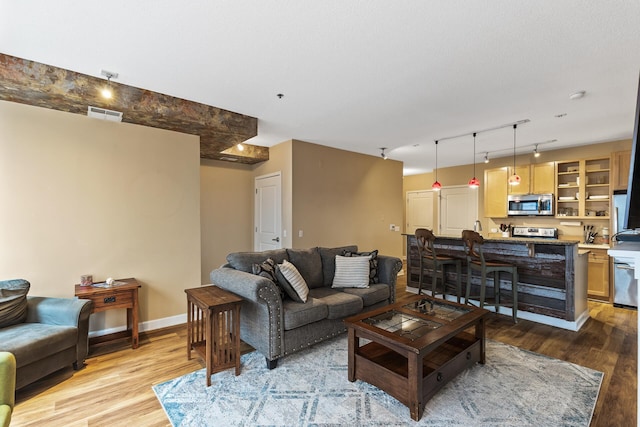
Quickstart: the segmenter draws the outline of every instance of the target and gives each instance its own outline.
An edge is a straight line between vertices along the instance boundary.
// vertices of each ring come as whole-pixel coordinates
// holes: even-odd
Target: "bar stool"
[[[485,260],[482,248],[484,241],[480,234],[471,230],[464,230],[462,234],[467,262],[467,280],[465,301],[468,305],[470,298],[479,298],[481,308],[487,305],[495,306],[496,313],[499,312],[500,302],[500,272],[506,272],[511,274],[512,296],[512,303],[513,307],[512,311],[514,323],[517,323],[517,306],[518,302],[517,293],[518,276],[517,267],[511,264]],[[494,294],[495,300],[493,304],[485,304],[486,283],[487,275],[492,273],[494,274]],[[471,278],[473,270],[481,272],[480,296],[470,296],[471,286]]]
[[[440,255],[437,254],[434,244],[436,238],[432,231],[424,228],[418,228],[415,232],[419,254],[420,264],[420,269],[418,295],[422,293],[423,271],[425,266],[429,268],[433,271],[432,278],[432,297],[436,294],[437,281],[438,277],[441,278],[443,299],[446,299],[446,274],[445,267],[453,264],[456,268],[456,290],[457,302],[460,303],[461,293],[461,260],[456,258]]]

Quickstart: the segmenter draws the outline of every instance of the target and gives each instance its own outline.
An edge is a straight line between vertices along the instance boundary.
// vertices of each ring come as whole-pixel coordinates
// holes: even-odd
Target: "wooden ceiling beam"
[[[245,144],[245,150],[225,154],[224,152],[257,135],[257,119],[252,117],[211,106],[113,82],[109,83],[113,93],[112,98],[107,99],[101,96],[102,89],[107,86],[107,80],[0,53],[0,100],[15,102],[73,113],[86,115],[89,106],[118,111],[123,113],[122,122],[175,131],[200,136],[201,158],[235,161],[252,165],[269,159],[268,148]]]

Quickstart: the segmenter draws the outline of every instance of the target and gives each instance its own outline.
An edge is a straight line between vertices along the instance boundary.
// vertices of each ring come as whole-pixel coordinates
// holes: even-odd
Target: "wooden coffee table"
[[[489,311],[421,295],[415,295],[400,302],[346,319],[345,323],[348,329],[348,379],[352,382],[359,379],[378,387],[397,399],[409,408],[412,419],[418,421],[422,416],[426,402],[449,381],[461,372],[476,363],[485,364],[485,318]],[[371,341],[361,346],[360,337]],[[466,330],[474,327],[472,333]]]

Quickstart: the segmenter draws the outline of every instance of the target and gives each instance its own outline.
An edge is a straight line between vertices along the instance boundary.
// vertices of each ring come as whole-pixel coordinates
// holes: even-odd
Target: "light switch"
[[[389,229],[391,230],[389,231],[394,231],[395,229],[395,224],[390,224]]]
[[[303,230],[299,230],[298,236],[301,238],[302,236],[303,238]]]

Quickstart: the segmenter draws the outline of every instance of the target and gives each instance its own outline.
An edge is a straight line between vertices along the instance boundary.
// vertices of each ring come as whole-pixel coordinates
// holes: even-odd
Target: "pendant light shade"
[[[519,175],[517,175],[516,170],[516,134],[517,124],[514,124],[513,127],[514,131],[513,142],[513,174],[509,177],[508,182],[511,186],[519,185],[521,179]]]
[[[468,183],[469,187],[472,188],[477,189],[480,185],[480,183],[475,174],[476,170],[475,166],[476,166],[475,158],[476,150],[476,135],[477,135],[474,131],[473,136],[474,147],[473,152],[473,177]]]
[[[438,142],[436,139],[435,143],[436,149],[436,157],[435,176],[435,180],[433,184],[432,185],[432,190],[436,191],[440,191],[442,187],[437,178],[438,160]]]

